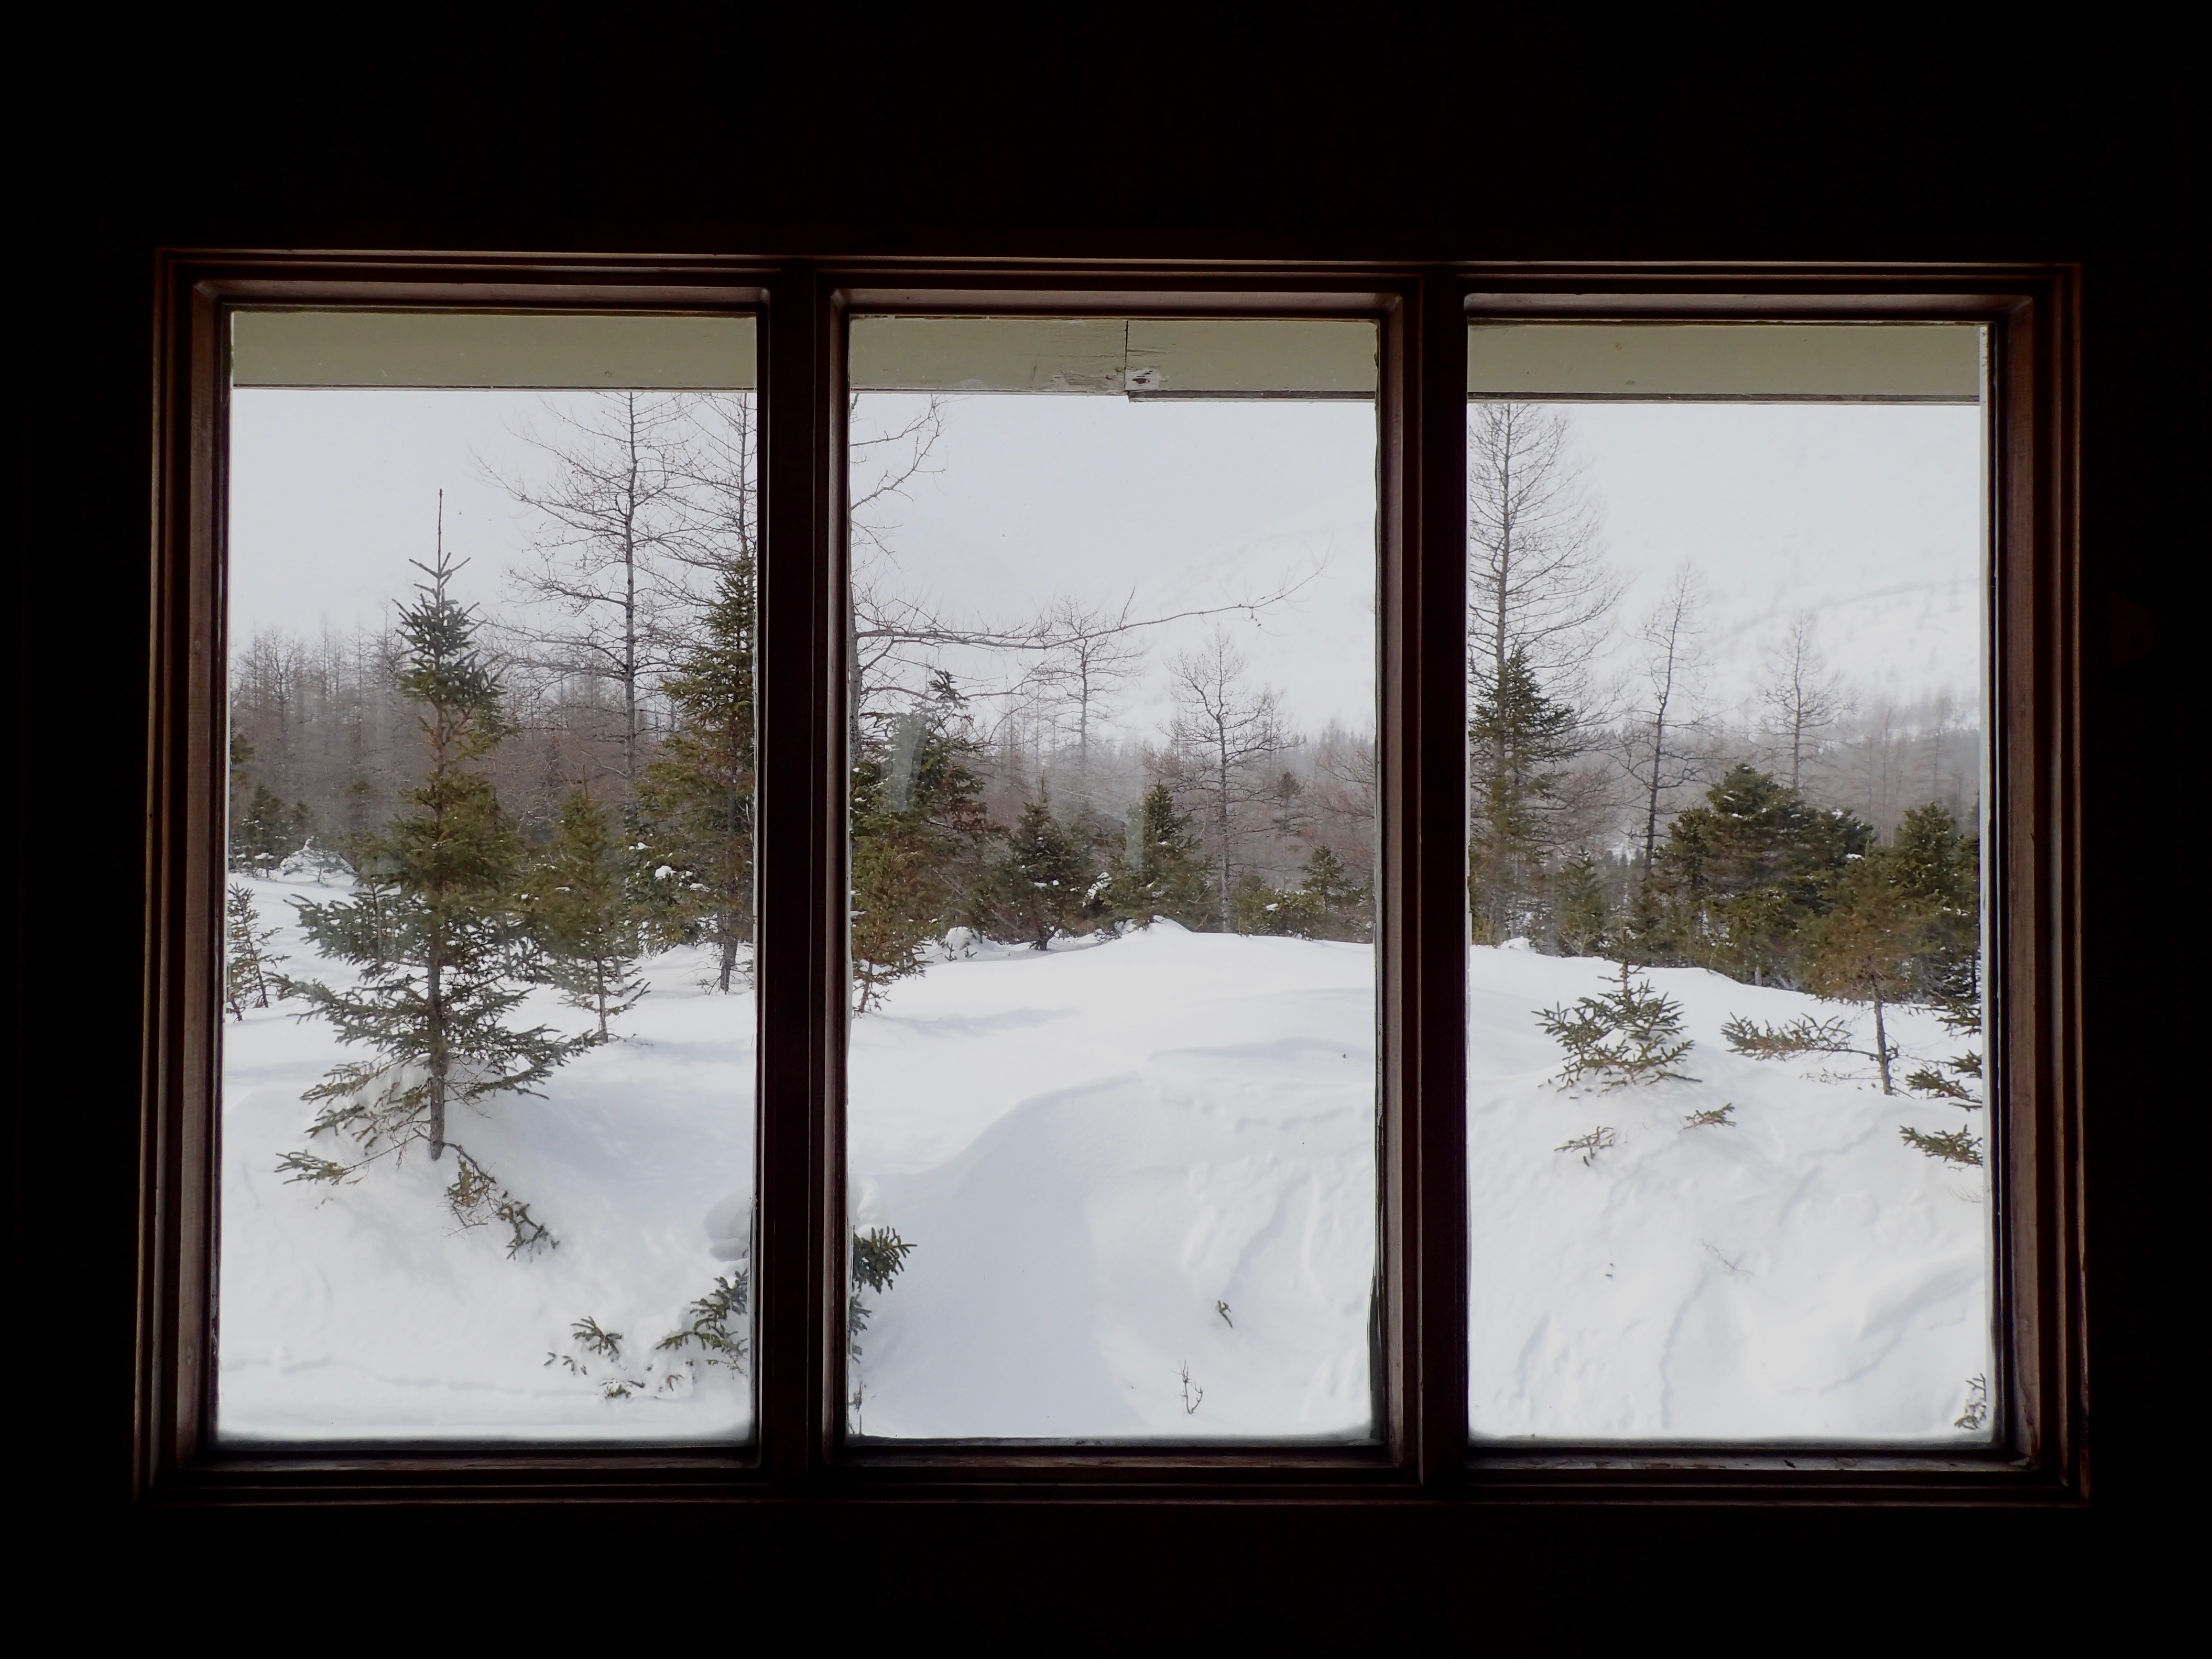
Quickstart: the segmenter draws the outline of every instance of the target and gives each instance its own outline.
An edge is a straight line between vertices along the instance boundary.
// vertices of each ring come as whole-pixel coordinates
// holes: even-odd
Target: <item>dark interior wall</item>
[[[9,562],[9,1498],[18,1522],[90,1562],[205,1561],[244,1596],[331,1553],[327,1522],[131,1514],[128,1506],[149,571],[153,252],[157,246],[1406,258],[2079,262],[2082,278],[2086,942],[2092,1504],[2077,1512],[1897,1514],[1672,1510],[1229,1516],[1095,1510],[1040,1522],[981,1512],[859,1536],[836,1514],[749,1521],[579,1519],[549,1534],[461,1517],[410,1534],[436,1553],[477,1553],[528,1535],[541,1560],[660,1561],[672,1581],[728,1572],[763,1602],[827,1593],[848,1616],[915,1597],[986,1631],[1071,1609],[1086,1632],[1146,1623],[1164,1640],[1257,1629],[1286,1613],[1304,1635],[1375,1636],[1409,1618],[1441,1638],[1570,1650],[1614,1630],[1734,1643],[1723,1609],[1785,1596],[1829,1627],[1904,1615],[1929,1639],[1955,1621],[2111,1618],[2156,1595],[2200,1410],[2195,1345],[2204,1085],[2183,993],[2202,910],[2181,672],[2186,571],[2202,562],[2198,41],[2107,7],[2048,33],[1929,9],[1905,17],[1777,6],[1736,23],[1653,7],[1613,20],[1539,6],[1287,4],[1163,8],[679,6],[353,14],[343,27],[289,13],[139,26],[119,13],[25,37],[12,94]]]

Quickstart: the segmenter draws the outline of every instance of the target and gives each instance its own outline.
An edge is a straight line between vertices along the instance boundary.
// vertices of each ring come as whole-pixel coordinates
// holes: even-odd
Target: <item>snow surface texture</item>
[[[854,1426],[871,1437],[1347,1439],[1370,1431],[1369,1325],[1375,1254],[1375,1048],[1371,957],[1364,946],[1195,934],[1161,923],[1124,939],[1036,953],[969,941],[853,1026],[849,1154],[856,1226],[891,1225],[916,1247],[861,1335]],[[1897,1126],[1984,1132],[1983,1113],[1879,1094],[1866,1061],[1760,1063],[1725,1051],[1722,1021],[1856,1012],[1692,970],[1652,970],[1652,981],[1685,1006],[1694,1081],[1571,1097],[1550,1084],[1560,1057],[1533,1011],[1603,988],[1609,963],[1504,949],[1471,952],[1471,1419],[1479,1437],[1951,1441],[1989,1358],[1985,1172],[1938,1163],[1900,1143]],[[510,1261],[497,1228],[458,1231],[438,1195],[447,1173],[416,1154],[336,1189],[285,1183],[272,1170],[313,1114],[298,1096],[342,1054],[325,1026],[273,1009],[227,1024],[219,1424],[236,1438],[714,1439],[749,1431],[750,1382],[720,1370],[671,1386],[652,1346],[730,1266],[750,1266],[751,1001],[701,991],[707,963],[677,951],[653,963],[653,994],[620,1024],[633,1036],[557,1071],[542,1099],[507,1099],[460,1115],[454,1135],[560,1237],[558,1249]],[[625,1375],[649,1383],[628,1399],[602,1397],[611,1370],[570,1340],[582,1316],[624,1334]],[[1912,1011],[1893,1016],[1892,1036],[1917,1058],[1961,1047]],[[295,882],[251,882],[265,921],[287,921]],[[1558,1146],[1603,1125],[1617,1140],[1588,1164]],[[290,926],[275,943],[295,975],[318,969]],[[531,1016],[578,1029],[582,1017],[544,997]],[[1685,1128],[1690,1113],[1727,1104],[1732,1125]]]
[[[225,1438],[715,1439],[745,1434],[752,1419],[750,1381],[719,1367],[667,1389],[668,1357],[651,1351],[722,1272],[749,1266],[752,1164],[753,1000],[701,990],[708,956],[682,951],[656,960],[651,994],[620,1024],[634,1040],[592,1050],[554,1073],[540,1098],[506,1097],[454,1110],[448,1133],[552,1230],[559,1247],[509,1261],[504,1227],[459,1230],[441,1194],[453,1170],[417,1146],[338,1187],[288,1182],[273,1170],[283,1152],[303,1146],[314,1109],[300,1095],[348,1053],[322,1020],[295,1020],[296,1001],[224,1022],[223,1172],[217,1389],[219,1431]],[[282,970],[343,984],[352,970],[315,957],[300,935],[287,899],[333,896],[307,878],[250,882],[263,923],[285,923],[271,948],[289,957]],[[623,1336],[623,1368],[578,1352],[570,1328],[583,1316]],[[518,1012],[526,1019],[581,1031],[588,1018],[541,991]],[[624,1401],[603,1398],[602,1382],[635,1376],[648,1386]],[[324,1136],[312,1145],[324,1157],[356,1156],[353,1143]],[[548,1355],[574,1357],[592,1373],[580,1376]]]
[[[871,1436],[1101,1438],[1364,1437],[1370,1429],[1369,1326],[1376,1249],[1376,1058],[1371,951],[1360,945],[1191,933],[1163,921],[1121,939],[1041,953],[987,945],[895,988],[885,1011],[855,1022],[851,1067],[848,1154],[860,1225],[891,1224],[917,1248],[862,1338],[857,1428]]]
[[[1679,1001],[1694,1047],[1678,1066],[1698,1080],[1566,1096],[1551,1084],[1560,1054],[1528,1012],[1598,993],[1616,967],[1602,961],[1547,957],[1510,948],[1471,951],[1469,1088],[1470,1426],[1476,1438],[1932,1442],[1986,1438],[1957,1426],[1991,1369],[1987,1170],[1937,1161],[1903,1143],[1898,1129],[1968,1130],[1986,1142],[1986,1112],[1880,1092],[1872,1060],[1840,1054],[1786,1061],[1753,1060],[1729,1051],[1719,1028],[1735,1014],[1768,1023],[1845,1014],[1871,1051],[1871,1012],[1687,969],[1648,970],[1652,987]],[[1967,1045],[1922,1010],[1887,1010],[1888,1038],[1915,1060],[1951,1055]],[[1617,1142],[1589,1159],[1555,1149],[1605,1126]],[[1732,1104],[1730,1124],[1689,1127],[1687,1118]]]

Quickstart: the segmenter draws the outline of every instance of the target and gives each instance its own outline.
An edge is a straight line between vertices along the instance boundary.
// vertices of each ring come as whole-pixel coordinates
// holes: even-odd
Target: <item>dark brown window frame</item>
[[[157,295],[144,1044],[134,1486],[143,1502],[343,1504],[527,1499],[564,1502],[747,1502],[873,1496],[1084,1501],[2072,1503],[2086,1496],[2081,1192],[2075,276],[2061,268],[924,263],[172,253],[161,257]],[[742,1447],[222,1448],[211,1434],[225,690],[222,550],[227,414],[221,319],[227,307],[311,305],[443,308],[722,311],[758,313],[762,431],[756,1443]],[[1352,315],[1378,322],[1382,346],[1379,418],[1381,1218],[1377,1442],[1347,1446],[848,1443],[843,1436],[843,344],[849,314],[880,311],[982,314]],[[1467,1443],[1464,1021],[1466,326],[1472,319],[1978,321],[1990,327],[1992,862],[1991,1170],[1995,1177],[1997,1437],[1987,1451],[1595,1444],[1505,1449]]]

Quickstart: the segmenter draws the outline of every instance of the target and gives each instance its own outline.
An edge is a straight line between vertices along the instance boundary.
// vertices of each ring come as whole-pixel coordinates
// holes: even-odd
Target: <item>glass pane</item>
[[[1936,1443],[1988,1438],[1993,1376],[1980,849],[1984,812],[1983,429],[1977,328],[1477,329],[1468,421],[1470,574],[1470,1422],[1476,1438]]]
[[[751,987],[755,418],[751,320],[251,313],[234,318],[228,546],[230,823],[224,988],[218,1425],[225,1439],[712,1439],[750,1432],[754,1018]]]
[[[1376,434],[1371,324],[860,321],[854,324],[852,867],[848,1153],[852,1230],[848,1425],[865,1436],[1157,1440],[1365,1437],[1372,1428],[1370,1337],[1376,1258],[1376,1009],[1373,976]]]

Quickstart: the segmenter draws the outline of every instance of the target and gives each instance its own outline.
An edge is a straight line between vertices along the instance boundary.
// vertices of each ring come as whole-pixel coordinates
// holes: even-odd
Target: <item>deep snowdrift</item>
[[[850,1158],[857,1224],[890,1224],[917,1246],[862,1337],[858,1425],[872,1436],[1346,1437],[1367,1431],[1375,1181],[1372,959],[1364,946],[1190,934],[1164,924],[1125,939],[1038,953],[985,946],[905,983],[854,1029]],[[1608,963],[1474,951],[1469,1168],[1474,1324],[1470,1406],[1479,1435],[1950,1438],[1988,1352],[1983,1172],[1937,1164],[1899,1143],[1896,1126],[1979,1128],[1980,1114],[1879,1095],[1869,1081],[1729,1054],[1717,1028],[1730,1013],[1775,1020],[1822,1004],[1684,969],[1651,975],[1686,1008],[1697,1082],[1571,1099],[1547,1083],[1559,1059],[1532,1011],[1599,988]],[[752,1001],[701,990],[705,962],[678,951],[653,963],[653,994],[620,1024],[634,1036],[556,1072],[544,1097],[464,1112],[453,1133],[555,1231],[559,1249],[511,1261],[495,1228],[458,1231],[437,1195],[447,1172],[416,1155],[336,1189],[287,1184],[271,1171],[312,1115],[298,1097],[341,1053],[325,1027],[272,1009],[227,1025],[219,1415],[223,1433],[243,1437],[701,1438],[744,1433],[751,1413],[745,1378],[671,1368],[651,1347],[721,1273],[749,1265]],[[584,1316],[624,1336],[622,1364],[578,1351],[570,1327]],[[1892,1028],[1911,1054],[1951,1053],[1931,1022],[1907,1012]],[[1619,1140],[1589,1164],[1553,1149],[1602,1123]],[[288,882],[251,883],[266,921],[289,922]],[[1735,1127],[1682,1128],[1690,1111],[1727,1103]],[[289,926],[276,943],[295,974],[316,969]],[[544,995],[531,1017],[574,1028],[582,1018]],[[646,1386],[613,1401],[601,1389],[631,1378]]]

